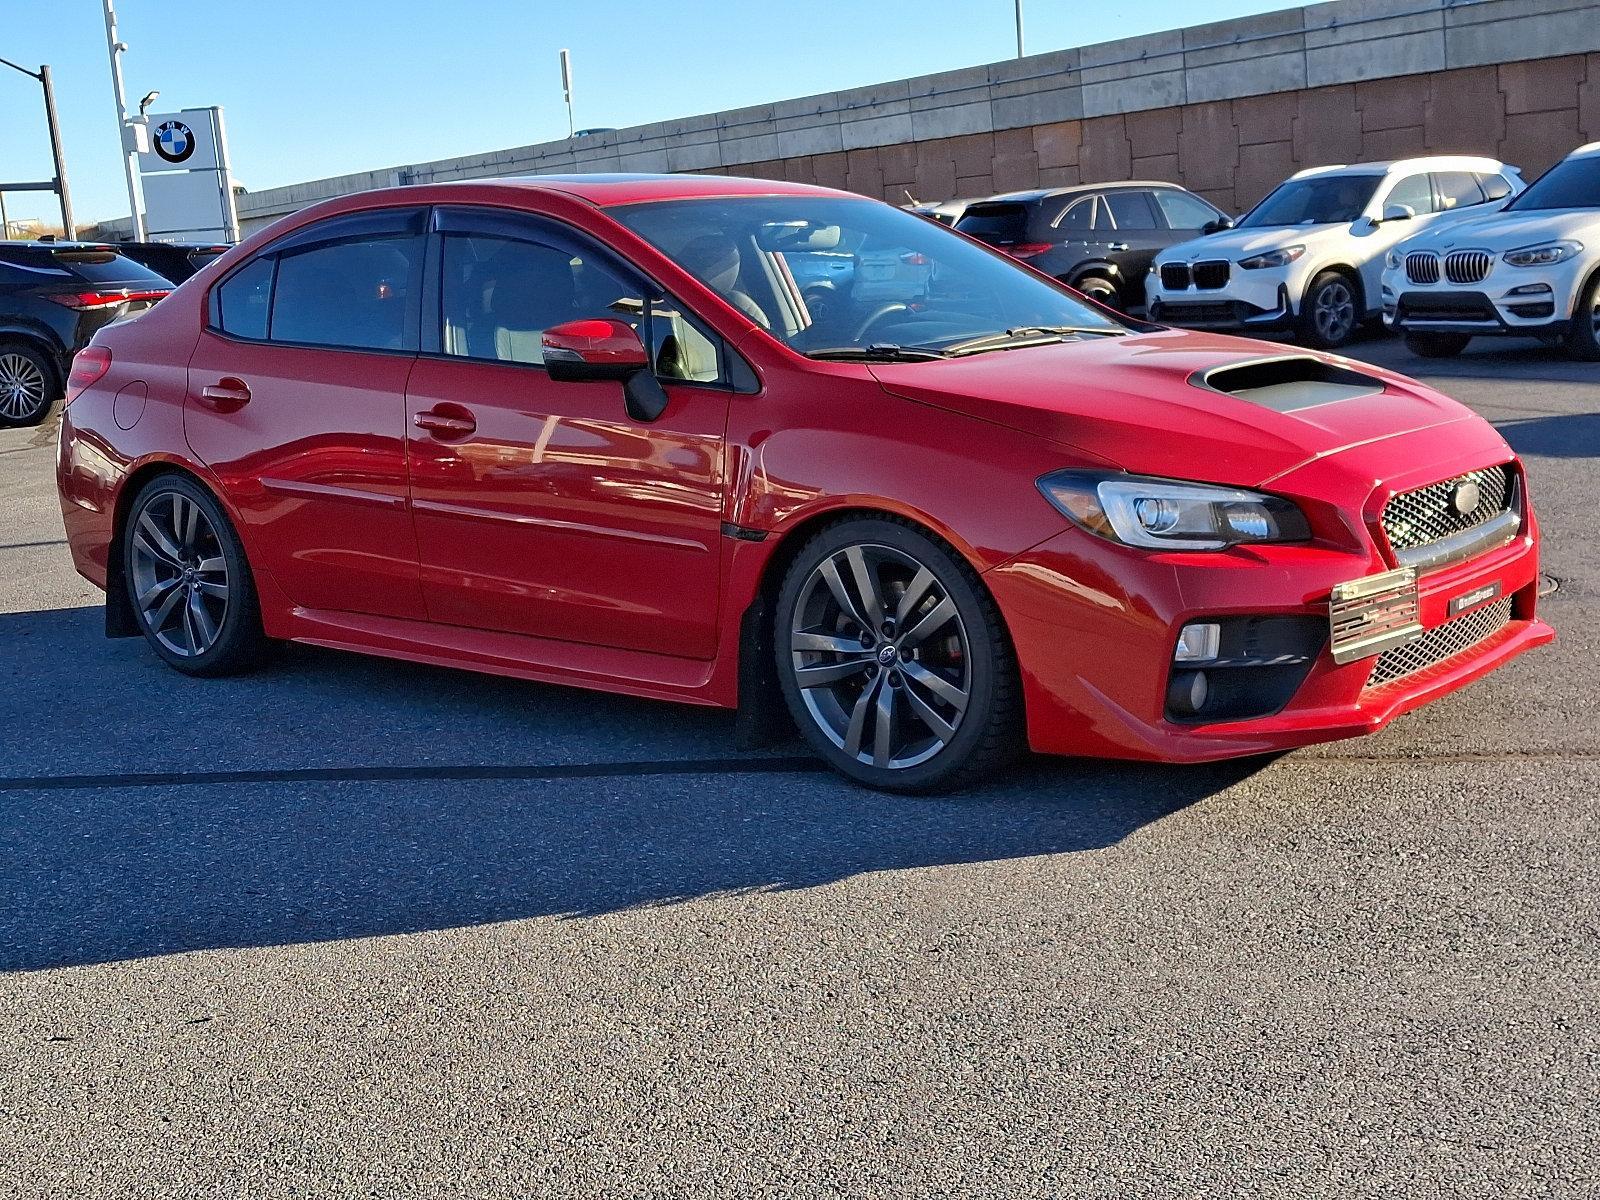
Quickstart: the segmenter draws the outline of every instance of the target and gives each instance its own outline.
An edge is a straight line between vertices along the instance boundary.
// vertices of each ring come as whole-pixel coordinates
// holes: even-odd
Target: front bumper
[[[1335,585],[1388,570],[1394,565],[1373,539],[1343,547],[1326,541],[1206,554],[1142,554],[1069,530],[985,575],[1009,624],[1023,675],[1030,745],[1038,752],[1176,762],[1196,762],[1273,752],[1377,731],[1402,714],[1468,684],[1555,635],[1539,617],[1537,524],[1530,509],[1515,540],[1474,558],[1430,571],[1419,580],[1419,620],[1427,632],[1419,645],[1445,645],[1454,650],[1388,682],[1373,682],[1377,656],[1338,665],[1324,640],[1299,685],[1278,711],[1248,719],[1199,722],[1170,717],[1167,693],[1178,632],[1188,622],[1232,616],[1298,616],[1326,620],[1329,595]],[[1458,650],[1440,629],[1455,620],[1484,620],[1498,603],[1510,618]],[[1447,478],[1484,462],[1478,454],[1439,470],[1430,478]],[[1485,597],[1452,614],[1451,603],[1476,594]],[[1394,492],[1428,479],[1396,480]],[[1413,437],[1392,440],[1415,451]]]
[[[1409,280],[1403,269],[1386,270],[1383,282],[1383,318],[1386,326],[1398,331],[1449,333],[1491,336],[1508,335],[1555,337],[1566,332],[1577,291],[1584,276],[1580,260],[1570,260],[1548,268],[1512,268],[1497,260],[1484,280],[1470,285],[1456,285],[1443,280],[1437,284],[1419,285]]]
[[[1169,290],[1161,286],[1158,274],[1153,271],[1146,288],[1147,317],[1154,322],[1198,329],[1244,329],[1259,332],[1283,330],[1293,325],[1295,316],[1287,285],[1277,278],[1251,279],[1253,273],[1235,269],[1225,288]]]

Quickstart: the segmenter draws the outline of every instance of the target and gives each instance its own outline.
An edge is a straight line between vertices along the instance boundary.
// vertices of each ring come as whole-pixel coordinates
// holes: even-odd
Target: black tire
[[[1574,358],[1583,361],[1600,361],[1600,271],[1596,271],[1590,278],[1578,298],[1564,342],[1567,353]]]
[[[64,394],[57,367],[48,354],[29,342],[0,339],[0,427],[32,426],[41,423]]]
[[[883,790],[924,793],[957,788],[994,772],[1020,749],[1023,712],[1017,665],[999,610],[974,570],[957,555],[911,523],[891,518],[854,518],[826,527],[802,547],[782,582],[774,619],[777,676],[788,708],[802,734],[819,756],[852,781]],[[873,609],[853,570],[859,561],[872,581],[879,613],[890,619],[871,635],[846,612],[826,575],[830,566],[843,582],[854,611],[870,620]],[[836,682],[801,681],[801,670],[841,672]],[[849,644],[843,651],[796,645],[808,639]],[[878,740],[879,712],[888,709],[882,751]]]
[[[258,665],[269,643],[262,631],[258,598],[249,565],[233,526],[211,493],[187,476],[174,473],[159,475],[143,486],[129,507],[121,540],[123,583],[139,629],[159,657],[174,669],[193,676],[216,677],[242,672]],[[219,581],[226,594],[220,598],[214,593]],[[192,531],[186,539],[179,530],[186,526]]]
[[[1298,338],[1303,344],[1316,348],[1333,349],[1346,345],[1353,339],[1362,322],[1362,302],[1359,286],[1348,276],[1336,270],[1326,270],[1317,275],[1305,291],[1297,320]],[[1336,310],[1337,320],[1332,316]]]
[[[1471,334],[1406,331],[1404,335],[1404,343],[1408,351],[1420,357],[1432,359],[1442,359],[1456,357],[1466,348],[1472,338]]]
[[[1123,306],[1120,292],[1113,280],[1097,275],[1091,275],[1082,278],[1074,285],[1078,291],[1101,304],[1116,311],[1123,311]]]

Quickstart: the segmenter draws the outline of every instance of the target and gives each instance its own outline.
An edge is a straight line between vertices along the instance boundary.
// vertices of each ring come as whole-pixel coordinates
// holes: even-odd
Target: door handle
[[[1120,252],[1130,250],[1129,244],[1124,242],[1113,242],[1108,244],[1108,250],[1112,252]]]
[[[224,377],[214,384],[201,387],[199,399],[210,407],[223,412],[232,411],[248,403],[251,398],[250,387],[242,380],[235,377]]]
[[[476,431],[476,422],[467,410],[458,408],[453,412],[442,412],[437,409],[418,412],[412,417],[415,426],[440,438],[458,438],[467,436]]]

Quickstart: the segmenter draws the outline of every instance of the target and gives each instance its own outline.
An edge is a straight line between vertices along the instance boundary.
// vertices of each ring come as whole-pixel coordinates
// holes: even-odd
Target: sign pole
[[[116,107],[118,114],[119,128],[123,141],[124,164],[135,240],[146,241],[147,233],[144,215],[140,203],[136,172],[136,154],[129,144],[130,124],[126,103],[120,56],[128,47],[117,39],[116,20],[112,0],[103,0],[106,32]]]
[[[561,49],[560,54],[560,65],[562,86],[569,119],[569,138],[575,136],[575,123],[573,113],[572,81],[569,49]]]
[[[63,225],[64,235],[67,240],[76,240],[76,230],[60,132],[50,67],[43,64],[40,68],[40,80],[43,89],[49,135],[51,144],[56,185]]]

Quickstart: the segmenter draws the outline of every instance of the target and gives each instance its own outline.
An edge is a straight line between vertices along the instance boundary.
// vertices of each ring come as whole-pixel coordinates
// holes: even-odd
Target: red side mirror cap
[[[542,336],[544,363],[551,379],[566,381],[620,380],[649,368],[648,356],[636,331],[623,321],[606,318],[585,318],[564,323],[546,330]]]

